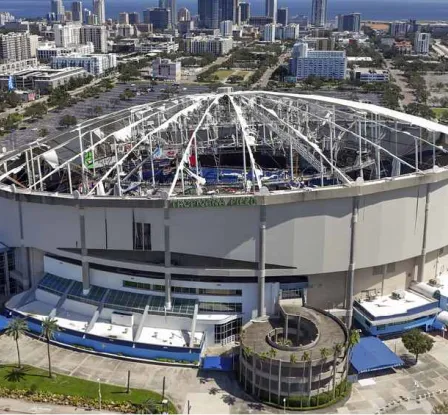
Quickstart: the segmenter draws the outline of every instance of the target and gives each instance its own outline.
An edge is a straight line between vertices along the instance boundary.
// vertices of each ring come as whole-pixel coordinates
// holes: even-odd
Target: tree
[[[137,94],[133,91],[129,89],[125,89],[123,93],[121,94],[120,95],[120,99],[123,100],[129,100],[135,97],[136,95]]]
[[[94,109],[94,111],[95,115],[99,116],[100,115],[103,113],[103,110],[101,106],[96,106]]]
[[[433,409],[432,413],[435,414],[448,414],[448,401],[445,401],[441,404],[437,405],[433,407]]]
[[[336,374],[337,360],[341,353],[343,349],[343,345],[339,343],[338,343],[333,346],[333,356],[334,360],[333,365],[333,378],[332,393],[333,399],[335,398],[336,382]],[[347,358],[348,360],[348,355]]]
[[[302,374],[302,383],[305,377],[305,371],[306,367],[305,363],[309,362],[311,361],[311,357],[309,352],[308,351],[304,351],[301,358],[301,361],[304,362]],[[302,398],[301,400],[301,408],[302,406]],[[305,390],[305,385],[304,388]],[[311,368],[310,369],[311,371]]]
[[[26,108],[26,109],[24,113],[25,117],[28,117],[34,119],[41,118],[45,115],[47,114],[48,110],[47,106],[43,103],[35,103]]]
[[[20,368],[22,367],[21,362],[20,352],[19,345],[19,340],[21,336],[25,333],[28,328],[26,323],[24,319],[16,318],[11,320],[8,325],[5,333],[8,337],[12,337],[16,344],[18,360],[18,367]]]
[[[49,369],[49,376],[51,379],[52,375],[51,359],[50,350],[50,342],[54,337],[54,335],[58,330],[57,320],[53,318],[49,317],[46,317],[42,322],[42,335],[45,340],[46,340],[47,344],[48,367]]]
[[[327,360],[330,355],[330,350],[324,347],[320,349],[321,365],[321,367],[319,377],[319,388],[321,388],[321,381],[323,369],[323,365],[325,364]]]
[[[351,357],[353,349],[354,346],[359,343],[360,339],[360,330],[355,329],[351,329],[349,333],[346,352],[347,350],[346,363],[346,375],[348,375]]]
[[[69,128],[67,127],[73,126],[77,124],[77,120],[75,116],[69,115],[67,114],[60,119],[59,125],[62,127]]]
[[[15,108],[21,104],[22,103],[22,99],[21,98],[18,94],[13,91],[12,91],[6,94],[6,102],[11,108]]]
[[[49,132],[47,128],[41,128],[39,131],[39,137],[46,137],[49,133]]]
[[[419,362],[418,361],[418,355],[428,352],[432,349],[434,342],[431,338],[417,329],[413,329],[402,336],[402,340],[403,344],[407,350],[411,353],[415,355],[415,363]]]

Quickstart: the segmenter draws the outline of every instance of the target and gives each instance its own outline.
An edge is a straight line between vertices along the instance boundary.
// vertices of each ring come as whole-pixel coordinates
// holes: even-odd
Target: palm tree
[[[10,321],[5,332],[6,335],[13,338],[16,343],[18,359],[18,367],[20,368],[22,367],[21,362],[19,344],[18,339],[27,331],[28,327],[24,319],[16,318]]]
[[[321,387],[321,381],[323,369],[323,366],[326,362],[330,354],[330,350],[324,347],[320,349],[321,365],[321,367],[319,375],[319,390]]]
[[[289,371],[288,388],[288,399],[290,395],[291,373],[292,365],[297,363],[298,361],[297,356],[292,353],[291,352],[290,359]]]
[[[301,361],[305,363],[311,362],[311,356],[309,352],[305,351],[304,350],[302,357],[301,356]],[[306,365],[304,365],[303,368],[303,374],[302,378],[304,379],[305,377],[305,373]],[[310,365],[309,370],[309,377],[313,374],[312,373],[312,369]],[[308,400],[310,400],[310,391],[308,391]],[[309,379],[309,378],[307,383],[308,385]],[[309,389],[308,386],[306,388],[307,389]],[[305,390],[305,385],[304,384],[304,388]]]
[[[51,359],[50,350],[50,340],[52,340],[54,336],[54,333],[58,331],[58,329],[57,320],[53,318],[49,317],[46,317],[42,322],[42,337],[46,340],[47,344],[48,363],[49,367],[49,376],[51,379],[52,375]]]
[[[310,360],[310,356],[309,352],[305,351],[304,351],[301,358],[301,361],[304,362],[303,368],[302,371],[302,379],[300,380],[304,381],[303,380],[305,376],[305,371],[306,367],[305,362],[307,362]],[[302,406],[302,395],[301,397],[301,408]],[[302,383],[304,382],[300,382]],[[302,391],[303,393],[303,390]]]
[[[277,351],[273,348],[271,348],[268,353],[270,360],[269,374],[269,378],[271,378],[272,372],[272,359],[276,357],[277,353]],[[271,383],[269,380],[268,394],[269,392],[269,402],[271,402]]]
[[[348,375],[350,362],[353,349],[354,346],[359,343],[360,339],[360,330],[352,329],[351,329],[349,333],[348,342],[347,341],[346,366],[346,376]]]
[[[336,374],[337,360],[341,353],[343,349],[343,345],[339,343],[338,343],[333,346],[334,359],[333,364],[333,385],[332,394],[334,400],[335,395],[336,381]]]

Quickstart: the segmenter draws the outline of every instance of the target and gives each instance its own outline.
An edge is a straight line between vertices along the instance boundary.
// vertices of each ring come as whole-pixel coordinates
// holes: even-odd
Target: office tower
[[[320,78],[329,79],[336,79],[341,80],[345,78],[347,66],[347,60],[345,51],[323,51],[309,50],[307,43],[298,42],[294,46],[290,62],[290,73],[298,80],[307,78],[312,75]]]
[[[31,48],[31,35],[28,33],[16,33],[12,32],[7,34],[0,35],[0,61],[11,62],[24,60],[32,57]]]
[[[176,0],[159,0],[159,8],[166,9],[170,9],[171,11],[171,26],[174,28],[177,24],[177,7]]]
[[[178,14],[178,21],[190,21],[191,19],[191,15],[190,11],[186,8],[182,7],[184,8],[179,9]]]
[[[200,27],[206,28],[215,29],[219,28],[219,0],[198,0],[198,11],[199,13]]]
[[[232,36],[233,26],[233,21],[231,20],[225,20],[220,22],[220,31],[222,36],[226,37],[230,37]]]
[[[417,54],[425,54],[425,55],[429,53],[431,41],[431,35],[428,33],[424,33],[418,32],[415,34],[414,43],[414,52]]]
[[[15,17],[11,14],[8,12],[0,12],[0,26],[2,26],[9,22],[11,22],[15,21]]]
[[[94,46],[95,52],[107,53],[108,49],[107,41],[108,35],[106,26],[96,25],[81,26],[81,44],[87,44],[88,42],[92,42]]]
[[[72,11],[68,10],[70,11],[65,11],[64,17],[64,21],[67,22],[72,22],[73,20],[73,18]]]
[[[390,30],[391,35],[396,38],[402,38],[406,36],[408,32],[409,28],[409,26],[408,22],[400,21],[396,21],[391,23]]]
[[[139,13],[135,12],[131,12],[130,14],[129,12],[129,24],[134,24],[132,25],[140,24],[140,17]]]
[[[93,12],[98,18],[98,23],[100,24],[104,24],[106,20],[105,4],[105,0],[93,0]]]
[[[277,0],[265,0],[265,15],[269,17],[272,17],[273,19],[274,25],[277,21]]]
[[[289,11],[287,7],[282,7],[284,8],[279,8],[277,12],[277,23],[284,25],[284,26],[288,25],[289,21],[289,17],[288,15]]]
[[[342,15],[338,15],[338,31],[343,32],[343,31],[356,32],[360,32],[361,28],[361,17],[360,13],[350,13],[352,14]]]
[[[241,22],[248,22],[248,21],[250,17],[250,3],[246,2],[242,2],[239,4],[239,8],[240,18]]]
[[[121,12],[119,15],[119,24],[129,24],[129,14],[125,12]]]
[[[312,0],[311,23],[313,25],[317,27],[320,27],[325,26],[327,17],[327,0]]]
[[[65,11],[64,6],[62,0],[51,0],[51,13],[55,16],[57,20],[63,20]]]
[[[92,13],[89,9],[85,8],[83,12],[83,24],[89,24],[90,19],[92,15]]]
[[[283,35],[284,35],[283,39],[287,40],[294,39],[294,40],[299,38],[299,25],[294,23],[291,23],[284,27],[284,30]]]
[[[271,43],[275,42],[276,34],[276,24],[272,23],[264,26],[263,35],[263,39],[265,42],[269,42]]]
[[[81,1],[76,1],[72,3],[72,17],[74,22],[83,22],[83,5]]]
[[[218,18],[220,22],[223,21],[231,20],[235,23],[237,23],[238,11],[238,0],[219,0],[219,14]]]
[[[162,8],[155,8],[144,11],[144,22],[149,23],[153,25],[153,29],[158,30],[163,30],[171,28],[171,24],[172,20],[171,15],[171,10]]]

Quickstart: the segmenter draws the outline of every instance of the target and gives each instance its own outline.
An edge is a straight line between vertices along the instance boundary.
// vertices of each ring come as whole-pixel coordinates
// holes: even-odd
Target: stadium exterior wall
[[[366,183],[349,187],[332,187],[306,192],[279,193],[266,196],[254,196],[254,205],[246,206],[186,208],[169,207],[170,246],[171,252],[254,262],[259,261],[259,233],[261,209],[266,209],[266,264],[278,265],[277,269],[266,269],[266,277],[307,275],[310,283],[308,298],[310,305],[323,307],[343,305],[345,293],[345,282],[349,265],[350,251],[354,248],[355,268],[355,296],[370,288],[382,289],[384,295],[393,290],[407,286],[412,279],[418,278],[418,265],[423,256],[426,223],[426,252],[423,279],[433,278],[448,262],[441,249],[448,246],[448,218],[445,211],[448,200],[448,170],[434,172]],[[97,198],[75,199],[68,195],[63,196],[40,193],[11,192],[6,186],[0,192],[0,210],[4,219],[0,223],[0,242],[12,247],[31,248],[30,271],[37,272],[44,252],[80,260],[82,256],[64,249],[81,249],[80,219],[82,210],[85,216],[86,249],[133,250],[133,220],[152,224],[152,250],[164,251],[164,229],[165,201],[133,198]],[[171,267],[171,273],[195,275],[244,278],[257,276],[257,265],[252,269]],[[86,261],[164,273],[164,265],[123,263],[117,260],[87,257]],[[356,246],[351,246],[351,227],[354,198],[359,200]],[[384,272],[377,274],[379,266],[384,266]]]

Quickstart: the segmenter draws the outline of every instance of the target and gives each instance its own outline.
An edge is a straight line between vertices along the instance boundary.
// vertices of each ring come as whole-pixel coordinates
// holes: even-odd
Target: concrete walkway
[[[87,414],[85,413],[94,414],[98,414],[102,412],[76,407],[56,405],[44,403],[35,403],[27,401],[15,399],[0,398],[0,413],[41,414]]]
[[[248,397],[243,394],[233,376],[225,373],[206,374],[194,368],[189,368],[132,362],[109,358],[71,350],[51,345],[52,366],[55,372],[94,381],[100,379],[102,383],[107,383],[125,386],[127,381],[127,371],[131,370],[131,387],[162,392],[163,377],[166,377],[166,392],[181,412],[190,400],[191,414],[209,413],[211,412],[224,414],[253,412],[253,405]],[[45,369],[48,367],[48,363],[45,343],[28,337],[24,337],[19,340],[22,363]],[[17,360],[17,354],[14,341],[5,336],[0,336],[1,363],[14,364]]]

